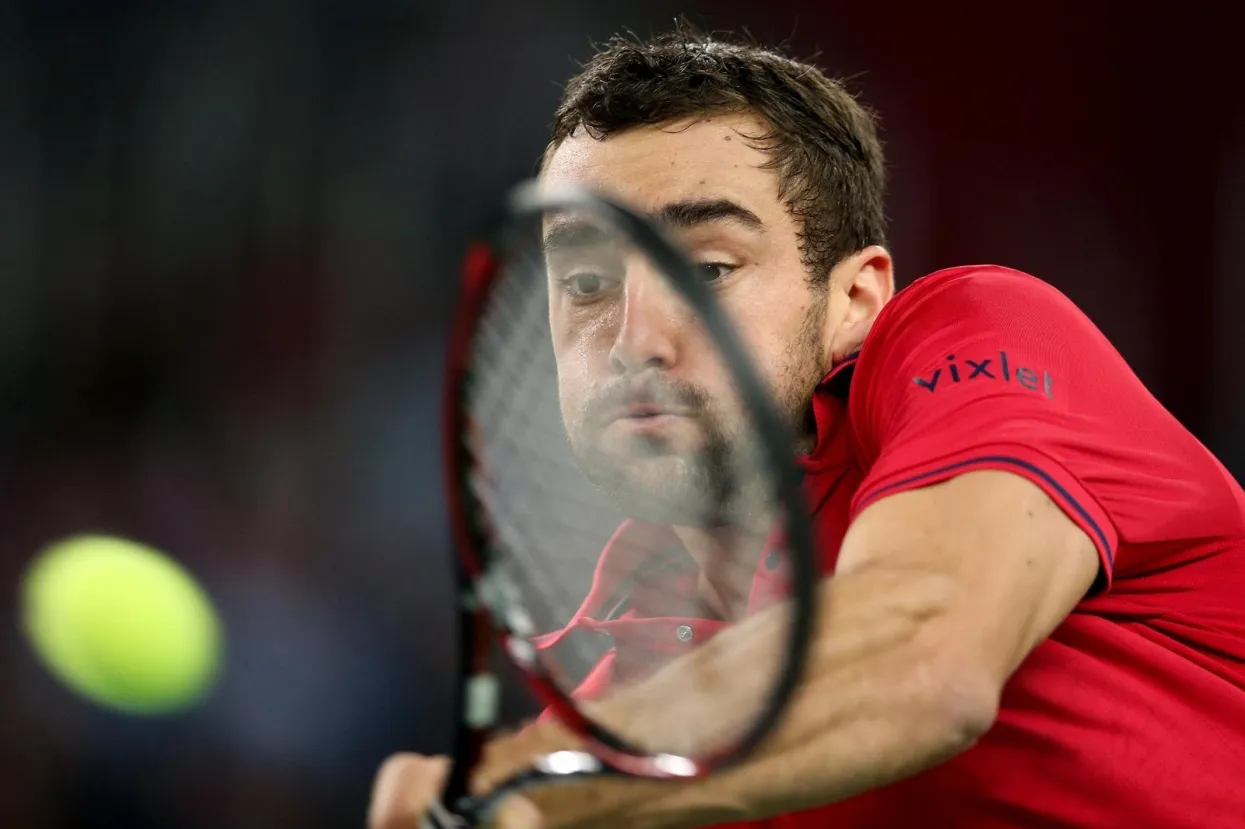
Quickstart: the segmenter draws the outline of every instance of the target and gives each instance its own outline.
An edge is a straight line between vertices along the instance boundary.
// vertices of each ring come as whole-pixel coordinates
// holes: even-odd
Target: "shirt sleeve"
[[[1122,398],[1147,393],[1117,352],[1089,320],[1058,290],[1026,274],[995,267],[974,267],[941,272],[918,281],[897,296],[878,319],[859,357],[851,387],[852,421],[868,472],[852,504],[853,517],[880,497],[937,483],[970,470],[1002,469],[1020,475],[1041,488],[1095,543],[1101,563],[1100,589],[1110,588],[1119,536],[1105,503],[1126,483],[1131,473],[1112,453]]]

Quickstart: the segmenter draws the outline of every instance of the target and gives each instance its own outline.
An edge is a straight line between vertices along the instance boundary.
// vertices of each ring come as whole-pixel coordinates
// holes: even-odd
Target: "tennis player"
[[[504,827],[693,827],[732,823],[779,827],[1044,827],[1214,829],[1245,825],[1245,494],[1221,464],[1155,400],[1095,326],[1063,294],[1033,276],[993,265],[959,267],[925,276],[895,295],[883,213],[883,159],[872,116],[818,69],[765,50],[680,32],[649,42],[614,40],[567,86],[540,174],[545,181],[597,187],[668,221],[717,287],[720,298],[804,439],[800,455],[824,561],[824,610],[806,679],[777,731],[751,760],[722,775],[690,782],[592,781],[531,791],[498,818]],[[550,301],[564,412],[580,411],[592,391],[617,376],[643,377],[672,401],[668,428],[717,423],[725,440],[738,439],[730,413],[713,409],[724,379],[705,363],[703,336],[664,310],[660,294],[634,290],[621,320],[607,331],[572,329],[559,298]],[[599,702],[601,716],[651,724],[655,732],[713,733],[730,711],[700,709],[682,693],[677,658],[671,670]],[[413,828],[442,783],[447,760],[403,755],[389,759],[378,776],[371,813],[372,829]],[[779,629],[765,611],[727,628],[689,655],[746,684],[757,656],[779,648]],[[496,739],[477,782],[484,789],[540,754],[577,744],[556,722],[542,720],[516,735]],[[621,663],[648,639],[628,638],[625,618],[614,623],[614,659]],[[591,455],[592,429],[572,418],[566,425],[580,454]],[[612,470],[620,489],[671,485]],[[619,534],[661,532],[652,521],[636,520]],[[600,670],[592,694],[609,686],[610,670]],[[695,636],[712,619],[680,623]],[[705,541],[674,528],[688,547]]]

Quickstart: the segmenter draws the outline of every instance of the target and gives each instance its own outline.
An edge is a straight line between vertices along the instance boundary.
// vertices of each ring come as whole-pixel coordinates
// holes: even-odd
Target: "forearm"
[[[756,820],[828,804],[892,783],[929,768],[965,749],[972,741],[966,733],[959,736],[914,717],[904,716],[889,720],[853,721],[832,732],[814,737],[807,742],[756,757],[748,763],[700,781],[672,785],[664,791],[655,790],[613,807],[613,814],[627,817],[626,825],[635,829],[693,829],[718,823]]]
[[[865,570],[825,582],[817,630],[806,675],[779,726],[751,759],[733,769],[700,781],[655,785],[623,781],[588,783],[532,793],[553,826],[591,826],[626,814],[629,826],[666,829],[761,817],[840,800],[920,771],[965,748],[985,725],[982,711],[989,708],[975,685],[960,688],[928,659],[942,617],[953,605],[952,587],[938,577]],[[712,743],[714,735],[737,725],[734,718],[750,711],[769,676],[757,666],[775,658],[785,644],[781,611],[769,612],[734,627],[651,678],[600,703],[596,714],[606,723],[626,723],[626,733],[648,732],[650,744],[691,753]],[[711,671],[734,680],[713,699],[685,692],[690,678]]]
[[[875,661],[871,667],[879,681],[888,675],[894,678],[893,691],[867,690],[865,683],[836,685],[829,681],[808,684],[793,702],[783,731],[745,764],[702,780],[677,786],[640,802],[628,825],[640,829],[689,829],[725,819],[755,820],[836,802],[905,778],[940,763],[970,746],[978,731],[935,695],[919,688],[920,680],[907,676],[899,658],[891,672]],[[717,814],[713,821],[698,818]]]

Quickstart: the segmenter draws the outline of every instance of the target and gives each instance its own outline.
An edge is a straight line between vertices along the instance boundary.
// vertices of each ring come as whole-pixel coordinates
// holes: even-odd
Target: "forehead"
[[[548,159],[540,178],[548,184],[574,184],[603,192],[642,210],[653,210],[674,201],[724,197],[745,205],[759,214],[764,212],[767,203],[779,209],[777,174],[764,168],[770,156],[752,146],[749,138],[765,134],[767,127],[759,119],[746,115],[730,114],[631,129],[598,141],[581,129],[557,147]]]

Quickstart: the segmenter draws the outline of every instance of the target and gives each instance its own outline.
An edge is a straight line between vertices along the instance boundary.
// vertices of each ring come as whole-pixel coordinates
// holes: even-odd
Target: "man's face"
[[[752,430],[727,372],[705,330],[672,289],[637,256],[617,256],[609,272],[580,266],[585,259],[552,245],[548,252],[550,319],[558,371],[561,408],[571,445],[585,473],[632,516],[669,523],[693,523],[728,468],[739,469],[756,456]],[[764,133],[762,124],[747,115],[726,115],[657,128],[638,128],[598,141],[580,132],[560,145],[547,161],[541,180],[550,185],[575,184],[614,196],[635,209],[662,220],[704,272],[749,353],[797,432],[808,442],[807,412],[812,390],[829,366],[825,340],[826,292],[810,287],[797,236],[798,226],[779,197],[776,172],[763,168],[770,158],[743,137]],[[586,244],[581,233],[572,246]]]

